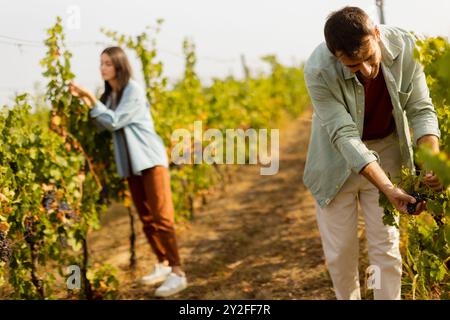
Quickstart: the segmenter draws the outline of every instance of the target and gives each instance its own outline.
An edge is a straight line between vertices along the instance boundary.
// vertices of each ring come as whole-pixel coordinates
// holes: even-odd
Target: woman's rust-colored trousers
[[[141,176],[131,174],[127,179],[133,201],[142,222],[144,232],[159,262],[168,261],[170,266],[180,266],[180,261],[176,239],[174,223],[174,209],[170,184],[170,176],[168,168],[161,166],[154,166],[154,167],[146,169],[141,172]]]

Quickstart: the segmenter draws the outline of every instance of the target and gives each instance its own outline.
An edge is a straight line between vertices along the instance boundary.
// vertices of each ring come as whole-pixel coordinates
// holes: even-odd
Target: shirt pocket
[[[406,106],[413,90],[413,85],[411,84],[410,88],[406,91],[398,91],[400,106],[401,104],[402,109],[405,109]]]

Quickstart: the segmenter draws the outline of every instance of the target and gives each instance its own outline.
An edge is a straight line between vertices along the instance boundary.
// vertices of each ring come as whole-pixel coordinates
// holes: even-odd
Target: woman
[[[150,245],[157,257],[158,261],[154,268],[153,272],[141,279],[141,283],[150,284],[163,283],[155,292],[155,296],[164,297],[177,293],[187,287],[186,277],[181,267],[174,227],[174,210],[170,185],[170,176],[168,168],[168,159],[162,139],[156,133],[144,90],[140,86],[132,77],[131,67],[124,51],[119,47],[109,47],[102,52],[100,72],[105,83],[105,91],[99,100],[88,90],[72,82],[69,87],[71,94],[82,99],[91,108],[90,115],[98,124],[113,133],[114,152],[119,175],[127,178],[133,201],[142,222],[144,231]]]

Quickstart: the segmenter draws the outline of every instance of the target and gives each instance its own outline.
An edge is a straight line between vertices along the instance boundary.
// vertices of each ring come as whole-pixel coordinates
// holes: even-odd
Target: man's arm
[[[412,139],[413,145],[418,145],[420,139],[432,135],[438,138],[440,137],[440,133],[436,111],[434,107],[426,80],[426,76],[422,65],[414,57],[414,50],[416,45],[415,38],[409,34],[405,43],[404,69],[406,68],[405,72],[411,68],[413,68],[413,72],[409,86],[410,90],[406,95],[407,97],[404,108],[410,127],[412,130]],[[429,138],[425,138],[427,141]]]
[[[315,70],[311,71],[305,68],[305,79],[309,95],[311,99],[315,114],[321,125],[327,132],[331,143],[341,154],[345,159],[352,171],[356,173],[360,172],[363,167],[369,163],[377,160],[377,155],[368,149],[366,145],[361,140],[359,131],[355,122],[346,107],[345,102],[339,95],[334,93],[340,91],[339,86],[333,81],[326,81],[320,71]]]
[[[438,153],[440,152],[439,141],[438,137],[434,135],[425,135],[418,139],[417,144],[419,146],[422,144],[430,146],[433,153]]]
[[[391,203],[403,213],[407,213],[407,204],[416,202],[414,198],[405,193],[402,189],[394,186],[378,163],[376,161],[370,163],[362,169],[360,173],[365,177],[381,191],[387,196]],[[430,146],[434,153],[439,153],[439,141],[437,136],[433,135],[426,135],[418,139],[417,145],[426,144]],[[431,187],[437,189],[443,188],[437,177],[432,174],[427,174],[424,178],[424,182]],[[425,203],[418,203],[415,214],[419,213],[425,209],[426,205]]]
[[[403,213],[407,213],[407,204],[416,202],[415,198],[409,195],[402,189],[394,186],[378,163],[375,161],[370,163],[362,169],[360,173],[365,177],[373,184],[382,192],[384,193],[389,200],[399,211]],[[416,214],[420,213],[425,207],[425,203],[421,203],[417,205]]]

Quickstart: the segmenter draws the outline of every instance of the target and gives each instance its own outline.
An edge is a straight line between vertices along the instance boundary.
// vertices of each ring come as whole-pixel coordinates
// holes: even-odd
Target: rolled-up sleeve
[[[426,135],[434,135],[440,138],[440,133],[437,116],[436,112],[431,99],[429,90],[426,82],[426,78],[423,69],[420,63],[416,62],[412,85],[409,97],[405,106],[406,115],[410,126],[412,130],[413,145],[417,145],[417,140]]]
[[[96,120],[101,125],[109,131],[114,131],[122,128],[133,122],[135,116],[146,104],[145,95],[138,86],[130,84],[125,89],[119,104],[115,110],[112,110],[106,107],[99,99],[90,111],[90,116]]]
[[[312,101],[314,112],[319,120],[322,127],[324,127],[328,134],[332,145],[342,154],[352,171],[359,173],[368,164],[375,161],[380,161],[377,153],[368,149],[361,139],[356,124],[347,110],[343,102],[338,100],[319,72],[305,72],[305,78],[309,94]]]

